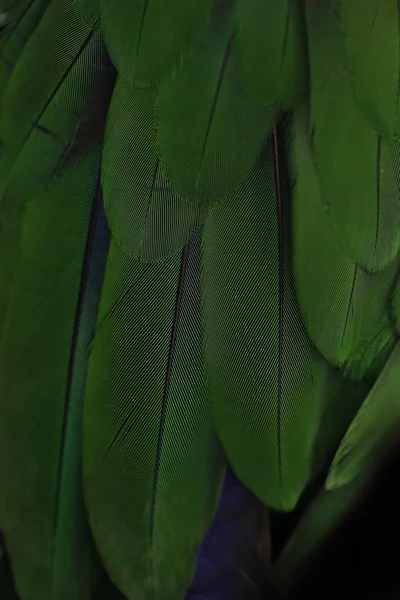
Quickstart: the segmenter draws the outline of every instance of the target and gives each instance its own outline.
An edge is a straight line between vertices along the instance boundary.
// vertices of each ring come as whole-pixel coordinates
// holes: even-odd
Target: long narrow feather
[[[155,112],[156,92],[152,87],[131,84],[119,76],[116,84],[108,116],[104,145],[102,172],[102,180],[106,214],[109,221],[113,236],[122,249],[131,255],[145,261],[159,260],[172,255],[186,244],[206,213],[205,209],[191,202],[187,202],[176,194],[163,176],[159,160],[156,136],[157,129]]]
[[[200,545],[216,510],[225,464],[212,424],[203,369],[200,311],[199,239],[197,235],[184,250],[159,263],[143,264],[127,256],[112,240],[106,271],[96,334],[91,350],[84,418],[84,490],[91,528],[102,560],[113,582],[129,600],[173,600],[183,597],[191,582]]]
[[[399,429],[400,421],[400,343],[398,342],[374,386],[353,420],[336,453],[325,485],[328,490],[347,484],[363,473],[368,472],[385,449],[386,444],[390,441],[395,431]]]
[[[260,0],[236,0],[235,5],[236,38],[235,42],[241,74],[246,90],[263,104],[281,109],[291,108],[306,93],[307,75],[306,40],[302,9],[296,0],[271,0],[267,2]]]
[[[366,2],[359,0],[338,0],[338,7],[346,52],[347,58],[352,74],[356,99],[373,128],[377,130],[385,139],[400,138],[399,92],[400,82],[400,12],[397,0],[370,0]]]
[[[156,82],[164,76],[169,74],[182,63],[201,40],[209,20],[214,0],[184,0],[140,0],[133,3],[128,0],[101,0],[102,21],[105,39],[110,56],[119,73],[129,80]]]
[[[71,166],[54,186],[26,206],[21,229],[21,247],[16,266],[0,342],[0,518],[19,594],[22,600],[65,599],[87,600],[93,581],[93,553],[81,497],[80,457],[81,453],[83,389],[85,362],[84,346],[88,342],[78,334],[82,329],[86,336],[90,322],[95,323],[96,312],[90,316],[90,297],[86,304],[86,316],[82,316],[83,298],[87,282],[84,260],[90,223],[96,215],[92,208],[99,178],[101,147],[96,147],[86,156]]]
[[[307,2],[306,9],[309,46],[311,86],[310,109],[311,127],[315,157],[320,184],[322,202],[331,222],[339,243],[347,254],[364,269],[371,272],[380,271],[393,262],[400,248],[400,190],[399,186],[400,168],[400,144],[381,138],[365,118],[355,100],[351,79],[348,73],[340,27],[334,11],[338,0],[329,0],[325,2]]]
[[[202,276],[204,315],[206,365],[209,382],[214,422],[230,464],[240,480],[268,505],[281,510],[292,510],[308,480],[312,447],[320,415],[325,367],[309,341],[295,297],[292,276],[287,189],[277,149],[270,140],[254,169],[239,189],[218,205],[206,220],[203,235]]]
[[[264,108],[251,101],[242,88],[233,59],[232,45],[233,39],[230,23],[218,14],[211,25],[204,44],[195,54],[174,76],[164,81],[160,87],[157,103],[159,122],[157,138],[160,150],[160,158],[163,171],[175,192],[191,201],[207,207],[234,190],[251,170],[261,151],[263,143],[272,127],[274,116],[274,110]]]
[[[393,333],[388,321],[390,294],[398,267],[398,260],[381,273],[369,274],[362,270],[343,250],[339,244],[321,200],[320,188],[307,129],[307,115],[305,110],[298,110],[293,119],[293,134],[290,139],[291,169],[293,185],[293,259],[296,290],[305,323],[311,339],[328,361],[339,366],[351,361],[353,370],[360,377],[370,368],[385,341],[389,343],[393,340]],[[363,353],[366,346],[370,352]]]

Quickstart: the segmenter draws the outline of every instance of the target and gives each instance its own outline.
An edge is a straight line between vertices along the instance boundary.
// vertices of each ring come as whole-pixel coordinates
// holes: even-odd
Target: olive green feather
[[[163,172],[176,193],[204,207],[209,207],[236,188],[250,171],[260,153],[265,139],[273,125],[274,111],[253,103],[242,88],[233,58],[232,46],[233,38],[230,23],[218,14],[210,27],[205,43],[189,61],[173,76],[161,84],[157,101],[159,123],[157,135]]]
[[[129,600],[174,600],[184,597],[192,579],[199,549],[217,505],[225,464],[211,421],[203,362],[200,310],[200,243],[197,235],[185,249],[158,263],[144,264],[123,253],[112,239],[105,275],[96,333],[91,350],[85,404],[83,470],[86,504],[92,531],[102,560],[113,582]]]
[[[302,9],[298,0],[236,0],[234,7],[236,28],[235,48],[237,52],[237,58],[244,87],[258,100],[263,104],[281,109],[291,108],[306,94],[307,74],[307,56],[306,39]]]
[[[306,8],[310,63],[310,113],[314,152],[320,184],[322,202],[330,219],[339,243],[347,254],[364,269],[371,272],[381,271],[393,261],[400,247],[400,204],[399,200],[400,156],[400,145],[381,138],[364,117],[355,99],[351,78],[348,73],[343,41],[338,21],[333,10],[337,0],[329,0],[325,2],[308,2]]]
[[[14,24],[29,7],[32,3],[33,0],[0,0],[0,26],[4,26],[7,27]]]
[[[308,480],[312,447],[323,406],[323,394],[326,372],[325,365],[309,341],[296,300],[292,277],[287,188],[276,148],[270,140],[250,174],[239,188],[216,207],[205,222],[203,237],[202,275],[206,364],[214,422],[228,460],[241,481],[271,507],[282,510],[293,509]]]
[[[304,320],[311,339],[327,360],[338,366],[351,361],[351,370],[361,377],[370,367],[385,340],[391,341],[393,333],[386,322],[389,312],[390,295],[394,279],[399,267],[398,260],[381,273],[370,274],[362,270],[343,250],[340,245],[321,201],[320,180],[317,176],[308,130],[306,110],[297,110],[293,120],[293,134],[290,141],[290,160],[293,190],[293,213],[292,217],[293,239],[293,261],[296,290]],[[365,354],[365,345],[369,351]],[[376,346],[374,341],[377,335]]]
[[[70,359],[87,237],[100,169],[101,147],[97,147],[69,168],[57,182],[25,207],[20,236],[20,248],[10,289],[6,317],[1,329],[0,348],[0,521],[11,563],[20,600],[66,599],[87,600],[92,586],[93,553],[83,505],[80,470],[83,394],[75,394],[67,389],[71,374]]]
[[[117,81],[109,111],[105,135],[102,172],[102,179],[105,209],[112,233],[115,240],[125,252],[144,261],[152,261],[162,259],[173,254],[185,245],[205,214],[205,208],[184,200],[175,193],[164,177],[160,164],[156,136],[157,132],[155,111],[156,93],[152,87],[145,85],[131,84],[120,76]]]
[[[102,21],[105,39],[110,56],[119,73],[129,80],[157,82],[180,65],[202,39],[212,11],[213,0],[138,0],[134,2],[127,0],[101,0]]]
[[[400,336],[400,278],[398,278],[395,286],[392,301],[392,314],[397,333]]]
[[[387,139],[400,137],[399,94],[400,80],[400,10],[397,0],[369,0],[365,2],[361,0],[338,0],[338,8],[348,63],[352,74],[355,96],[366,117],[374,129]]]
[[[398,342],[375,384],[353,420],[336,453],[325,485],[328,490],[348,484],[361,474],[369,472],[390,440],[398,429],[400,424],[400,342]]]

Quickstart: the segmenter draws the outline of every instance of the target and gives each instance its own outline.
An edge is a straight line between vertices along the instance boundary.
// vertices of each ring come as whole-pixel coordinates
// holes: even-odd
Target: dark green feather
[[[300,110],[294,115],[293,134],[290,141],[291,171],[293,186],[293,214],[292,219],[294,252],[293,260],[297,294],[305,323],[311,339],[326,359],[336,366],[351,361],[351,371],[359,377],[368,370],[384,344],[391,341],[393,336],[391,328],[387,323],[390,294],[398,267],[398,260],[381,273],[369,274],[362,270],[343,250],[339,244],[322,203],[319,183],[312,154],[311,143],[307,131],[307,116],[304,110]]]
[[[400,20],[399,5],[397,0],[337,0],[347,59],[352,73],[355,95],[358,102],[366,117],[374,128],[385,138],[400,137],[399,93],[400,81]]]
[[[67,389],[70,376],[70,360],[86,242],[100,168],[101,146],[70,167],[55,185],[26,205],[22,222],[19,253],[10,290],[8,307],[0,341],[0,520],[11,562],[18,592],[22,600],[65,599],[87,600],[92,584],[92,550],[89,531],[86,523],[80,486],[81,422],[83,394],[75,394]]]
[[[250,100],[242,88],[232,55],[232,33],[230,24],[219,15],[214,20],[204,44],[190,60],[172,77],[164,81],[160,87],[157,103],[159,122],[157,138],[160,150],[160,159],[164,173],[176,193],[207,208],[237,187],[251,169],[260,153],[265,139],[272,127],[274,115],[273,109],[265,109]]]
[[[235,43],[241,75],[246,90],[265,105],[280,108],[291,108],[306,93],[307,73],[306,40],[302,11],[298,0],[236,0],[235,5],[236,38]]]
[[[212,426],[203,368],[200,304],[199,241],[196,237],[186,249],[159,263],[143,264],[127,256],[112,240],[106,270],[96,334],[91,348],[84,421],[84,489],[90,523],[101,558],[113,582],[129,600],[172,600],[183,598],[193,576],[200,545],[214,515],[224,472],[224,460]]]
[[[62,166],[81,129],[85,129],[85,135],[91,142],[101,135],[101,123],[104,119],[104,107],[108,100],[110,84],[113,80],[113,73],[108,62],[100,33],[87,27],[74,12],[71,0],[54,0],[46,12],[39,25],[25,47],[11,78],[4,97],[0,123],[2,140],[4,146],[0,170],[3,175],[1,185],[1,206],[25,201],[49,184]],[[86,128],[89,122],[92,127],[91,136]],[[36,73],[34,85],[31,78],[32,71]],[[70,28],[74,27],[74,35],[68,34]]]
[[[101,0],[74,0],[74,6],[76,11],[81,18],[91,27],[100,22],[101,18],[101,12],[100,8]]]
[[[310,113],[314,152],[320,184],[322,202],[326,210],[339,243],[347,254],[364,269],[371,272],[381,271],[393,261],[400,247],[400,145],[381,138],[366,120],[355,100],[351,78],[348,73],[340,27],[333,11],[337,0],[330,0],[325,2],[310,2],[306,5],[311,81]]]
[[[277,150],[270,141],[251,173],[237,191],[220,203],[206,220],[203,235],[202,275],[205,337],[205,351],[214,422],[229,461],[240,480],[270,506],[282,510],[293,509],[309,478],[312,447],[323,405],[322,395],[326,372],[325,365],[309,341],[295,297],[292,275],[287,190]]]
[[[110,56],[119,73],[129,80],[149,81],[156,82],[179,66],[202,38],[212,10],[213,0],[138,0],[134,2],[127,0],[101,0],[102,21],[105,39]]]
[[[144,261],[154,261],[172,255],[186,244],[196,226],[200,224],[206,210],[193,203],[185,201],[176,194],[163,176],[159,162],[156,135],[155,105],[156,93],[152,87],[132,84],[120,77],[116,84],[108,116],[104,145],[102,179],[106,213],[114,239],[127,253]]]
[[[370,472],[376,461],[395,432],[399,430],[400,420],[400,342],[398,342],[375,384],[353,420],[336,453],[325,485],[328,490],[348,484],[361,474]]]
[[[9,78],[24,47],[28,39],[38,24],[47,5],[50,0],[36,0],[29,2],[25,10],[19,17],[16,22],[6,28],[0,38],[0,99],[2,98]]]

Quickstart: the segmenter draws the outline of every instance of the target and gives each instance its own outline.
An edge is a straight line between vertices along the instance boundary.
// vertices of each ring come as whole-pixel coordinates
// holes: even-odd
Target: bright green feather
[[[214,421],[228,459],[239,478],[266,503],[276,509],[287,510],[293,509],[308,480],[312,447],[321,411],[325,367],[309,341],[294,294],[290,256],[288,214],[283,182],[276,179],[273,145],[270,141],[251,173],[238,190],[218,205],[206,220],[204,229],[202,271],[206,362]]]
[[[160,159],[165,175],[177,194],[208,207],[237,187],[251,169],[261,151],[263,143],[273,124],[274,112],[257,105],[250,100],[241,86],[232,56],[232,34],[229,24],[217,18],[211,27],[204,46],[173,77],[164,81],[160,88],[157,104],[159,123],[157,138],[160,150]]]
[[[215,511],[224,470],[224,461],[212,426],[204,377],[200,312],[199,239],[195,238],[186,249],[159,263],[143,264],[127,256],[112,240],[107,264],[96,333],[91,350],[84,421],[84,490],[91,528],[102,560],[113,582],[129,600],[173,600],[183,598],[192,578],[200,545]]]
[[[169,74],[180,65],[202,38],[210,17],[214,0],[135,0],[101,0],[102,20],[105,40],[112,60],[119,73],[131,81],[135,80],[156,82],[164,76]]]
[[[159,162],[156,135],[155,109],[156,93],[152,87],[132,84],[120,77],[116,84],[108,116],[104,145],[102,179],[105,208],[113,237],[125,252],[146,261],[158,260],[171,255],[184,246],[205,213],[205,209],[182,199],[175,193],[163,176]]]
[[[373,127],[385,138],[400,137],[399,93],[400,79],[400,47],[399,6],[397,0],[338,0],[338,6],[348,63],[352,73],[356,98],[365,115]]]
[[[336,453],[325,485],[328,490],[348,484],[361,474],[369,472],[399,426],[400,420],[400,342],[398,342],[374,386],[353,420]]]
[[[97,147],[92,152],[69,168],[55,185],[26,205],[22,222],[20,250],[9,295],[8,307],[0,341],[0,524],[4,532],[19,595],[22,600],[42,600],[47,597],[56,600],[87,600],[91,587],[92,549],[81,496],[80,475],[82,396],[70,396],[66,421],[65,414],[72,339],[89,223],[99,175],[101,148]]]
[[[365,343],[371,351],[371,344],[383,326],[383,335],[391,339],[391,330],[386,328],[384,320],[388,313],[390,293],[395,275],[398,270],[398,260],[381,273],[373,275],[366,273],[344,252],[339,244],[322,203],[320,189],[307,130],[307,121],[305,111],[297,111],[294,120],[294,128],[291,143],[291,169],[293,185],[293,214],[292,219],[294,254],[293,260],[297,294],[306,326],[312,340],[325,358],[335,365],[341,365],[352,360],[352,370],[360,376],[368,370],[375,358],[375,353],[364,354]],[[376,350],[378,354],[384,340],[379,338]],[[358,356],[358,365],[354,358]]]
[[[306,44],[303,17],[298,0],[236,0],[235,5],[236,36],[235,41],[241,76],[246,90],[265,105],[280,108],[291,108],[306,92],[307,75]]]
[[[340,28],[332,10],[335,0],[328,2],[313,2],[307,4],[307,23],[309,42],[311,85],[310,111],[314,151],[320,183],[322,201],[333,227],[339,243],[354,261],[369,272],[380,271],[393,261],[400,247],[400,145],[380,138],[361,113],[354,97],[351,79],[348,74]]]

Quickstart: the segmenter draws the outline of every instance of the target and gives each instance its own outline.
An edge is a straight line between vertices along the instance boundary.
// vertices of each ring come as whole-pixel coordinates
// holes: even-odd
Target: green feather
[[[32,3],[32,0],[0,0],[0,27],[7,26],[11,25],[17,21],[21,16],[29,7]]]
[[[246,90],[265,105],[281,108],[291,108],[306,92],[307,75],[306,44],[303,17],[299,3],[295,0],[235,0],[235,16],[237,32],[235,42],[241,74]]]
[[[322,409],[322,394],[326,372],[325,366],[313,348],[306,333],[294,293],[290,256],[287,196],[278,158],[270,141],[252,172],[238,190],[218,205],[206,220],[204,229],[202,271],[206,361],[214,421],[229,462],[243,483],[272,508],[284,510],[293,509],[308,480],[312,447]]]
[[[400,49],[399,6],[397,0],[339,0],[338,6],[348,62],[352,73],[356,98],[361,108],[373,127],[385,138],[400,137],[399,100],[400,74]]]
[[[224,460],[212,426],[203,366],[200,308],[199,240],[195,238],[185,250],[159,263],[143,264],[127,256],[112,240],[107,264],[97,328],[91,351],[85,404],[83,461],[85,498],[91,526],[101,558],[113,582],[129,600],[173,600],[183,597],[192,579],[200,545],[214,515],[224,472]]]
[[[7,83],[27,40],[35,29],[38,24],[47,5],[49,0],[38,0],[30,2],[25,11],[21,14],[19,18],[13,25],[6,28],[0,38],[0,101],[4,93]]]
[[[322,204],[320,190],[307,129],[306,111],[300,110],[294,115],[293,134],[290,145],[291,169],[293,184],[293,260],[297,294],[306,326],[312,340],[325,358],[335,365],[342,365],[348,361],[352,362],[352,371],[359,377],[369,369],[383,343],[392,339],[392,329],[381,324],[388,314],[390,293],[398,268],[398,260],[381,273],[371,275],[362,270],[341,248]],[[375,352],[371,352],[375,347],[373,342],[378,332],[383,332],[383,338],[379,337]],[[365,344],[369,352],[365,353]]]
[[[70,374],[70,358],[88,228],[100,170],[101,147],[97,147],[88,155],[70,167],[55,185],[26,205],[22,223],[19,254],[10,291],[8,307],[0,341],[0,523],[4,533],[18,592],[22,600],[41,600],[45,598],[87,600],[91,587],[93,553],[82,500],[80,471],[82,403],[83,395],[67,391]]]
[[[214,0],[138,0],[134,2],[127,0],[101,0],[102,20],[105,39],[110,56],[119,73],[129,80],[142,80],[156,82],[164,76],[172,72],[190,53],[201,40],[209,20]]]
[[[98,23],[100,23],[101,18],[101,14],[100,5],[101,0],[74,0],[74,6],[77,13],[83,20],[87,24],[92,27]]]
[[[102,134],[100,124],[104,119],[104,110],[109,97],[110,78],[112,83],[112,71],[107,60],[100,33],[89,29],[74,12],[71,0],[55,0],[49,7],[36,30],[26,45],[9,83],[4,98],[0,125],[4,148],[0,170],[3,174],[1,206],[25,201],[50,184],[63,164],[72,146],[81,130],[86,132],[81,138],[87,146]],[[69,34],[69,28],[75,26],[74,35]],[[36,73],[35,85],[32,82],[32,72]],[[88,124],[92,126],[92,135],[89,135]],[[102,99],[96,102],[97,94]]]
[[[133,256],[145,261],[158,260],[171,255],[184,246],[206,211],[192,202],[186,202],[175,193],[163,176],[160,168],[156,138],[155,108],[156,92],[152,87],[131,84],[120,77],[116,84],[109,112],[104,144],[102,179],[105,209],[113,236],[122,249]]]
[[[351,78],[348,74],[342,39],[339,24],[333,12],[336,0],[324,2],[309,2],[306,9],[309,40],[311,83],[310,107],[314,149],[321,190],[321,196],[339,243],[347,254],[365,270],[373,272],[382,270],[393,261],[400,247],[400,204],[399,200],[400,158],[400,145],[380,138],[364,117],[355,101]]]
[[[228,23],[215,19],[202,48],[171,78],[164,81],[160,88],[157,105],[159,118],[158,139],[161,163],[165,174],[173,189],[180,195],[207,207],[213,204],[236,188],[249,172],[260,153],[264,142],[273,125],[274,111],[265,109],[252,102],[241,87],[232,56],[232,33]]]
[[[398,342],[374,386],[353,420],[336,453],[325,485],[328,490],[348,484],[361,474],[370,472],[376,461],[399,427],[400,421],[400,342]]]

